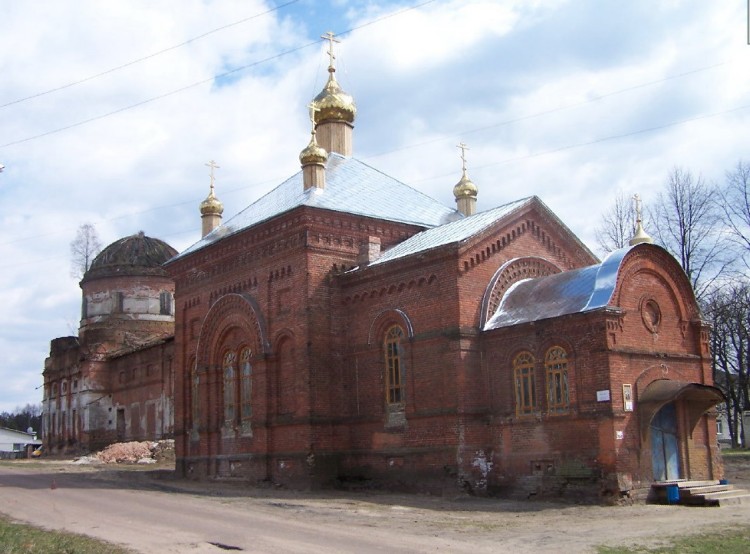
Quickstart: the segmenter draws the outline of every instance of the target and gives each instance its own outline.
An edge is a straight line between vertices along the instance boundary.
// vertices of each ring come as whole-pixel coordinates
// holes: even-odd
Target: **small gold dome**
[[[630,240],[628,245],[633,246],[643,243],[653,244],[654,240],[647,234],[643,227],[641,222],[637,220],[637,227],[634,236]]]
[[[315,123],[317,124],[324,121],[335,120],[345,121],[349,123],[353,123],[356,113],[356,107],[352,96],[342,90],[334,75],[335,69],[329,66],[329,76],[328,81],[323,90],[314,98],[313,102],[316,108],[315,117]]]
[[[217,199],[214,193],[214,188],[212,184],[208,197],[200,203],[200,211],[202,215],[221,215],[224,210],[223,204]]]
[[[465,172],[464,172],[459,182],[455,185],[453,189],[453,193],[456,199],[467,197],[476,198],[478,192],[478,188],[468,177]]]
[[[635,194],[633,198],[635,204],[636,220],[636,229],[634,235],[629,241],[629,245],[634,246],[638,244],[645,243],[652,244],[654,241],[646,232],[643,227],[642,222],[641,199],[639,195]]]
[[[328,154],[325,149],[318,145],[316,139],[314,130],[313,130],[309,144],[300,153],[299,158],[302,165],[315,164],[325,164],[328,158]]]

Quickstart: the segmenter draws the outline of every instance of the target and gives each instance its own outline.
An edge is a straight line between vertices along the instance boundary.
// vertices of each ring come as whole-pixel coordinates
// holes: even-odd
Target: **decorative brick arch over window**
[[[546,351],[545,358],[545,369],[547,388],[547,408],[549,413],[566,413],[569,409],[568,363],[568,353],[562,346],[553,346]]]
[[[220,337],[232,326],[237,326],[246,330],[250,342],[249,347],[258,354],[269,354],[270,348],[267,337],[265,320],[255,300],[249,295],[232,293],[223,296],[215,302],[204,319],[200,330],[197,351],[199,371],[209,364]]]
[[[199,334],[197,353],[197,375],[207,383],[216,382],[220,387],[197,387],[193,389],[200,399],[205,396],[208,408],[206,425],[209,432],[220,429],[223,438],[232,438],[240,436],[251,436],[252,402],[252,384],[253,362],[263,363],[263,357],[269,350],[264,321],[255,301],[249,295],[232,293],[224,296],[214,303],[205,318]]]
[[[561,272],[560,268],[546,259],[538,257],[524,257],[510,260],[504,264],[495,272],[484,293],[480,315],[480,328],[483,328],[486,323],[495,313],[508,289],[514,284],[523,280],[553,275]]]
[[[399,309],[386,309],[379,313],[372,321],[368,334],[368,345],[372,345],[374,341],[379,341],[378,337],[382,337],[382,333],[390,326],[396,324],[400,325],[407,335],[404,336],[408,339],[412,339],[414,335],[414,330],[411,320],[405,312]]]
[[[516,413],[517,416],[532,415],[536,410],[536,406],[535,363],[535,359],[532,353],[527,351],[523,351],[516,355],[513,361],[513,367]]]

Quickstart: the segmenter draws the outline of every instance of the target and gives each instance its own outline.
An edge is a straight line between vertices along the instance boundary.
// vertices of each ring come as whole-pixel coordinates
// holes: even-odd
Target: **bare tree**
[[[621,192],[616,197],[613,205],[603,215],[600,223],[595,232],[600,247],[605,254],[627,246],[635,231],[635,223],[636,215],[632,200]]]
[[[720,232],[720,214],[715,201],[717,190],[705,183],[700,175],[696,178],[689,171],[676,167],[669,175],[664,191],[658,195],[657,202],[650,211],[655,239],[676,258],[687,275],[698,298],[703,298],[717,279],[723,275],[731,260],[727,251],[726,236]]]
[[[745,253],[745,264],[748,265],[747,257],[750,252],[750,163],[740,161],[734,169],[726,173],[726,184],[724,189],[719,192],[719,206],[723,216],[723,221],[731,238]]]
[[[71,253],[71,274],[74,278],[81,279],[85,273],[90,267],[95,257],[101,250],[101,243],[99,239],[94,225],[88,223],[84,223],[78,228],[75,239],[70,243]]]
[[[728,427],[733,447],[744,446],[744,421],[742,415],[746,409],[750,408],[750,399],[748,395],[750,354],[750,284],[745,279],[734,283],[725,290],[715,290],[707,298],[705,311],[712,325],[711,345],[714,382],[725,393],[725,406],[721,411],[727,415]]]

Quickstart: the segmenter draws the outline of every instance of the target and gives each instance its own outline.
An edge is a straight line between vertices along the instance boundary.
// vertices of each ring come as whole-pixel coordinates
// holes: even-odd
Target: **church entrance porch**
[[[638,400],[638,415],[640,422],[641,442],[644,455],[644,473],[649,462],[653,481],[660,482],[687,479],[714,479],[714,469],[712,461],[712,446],[707,439],[710,435],[706,427],[705,412],[724,400],[723,395],[720,390],[712,386],[667,379],[652,381],[640,394]]]

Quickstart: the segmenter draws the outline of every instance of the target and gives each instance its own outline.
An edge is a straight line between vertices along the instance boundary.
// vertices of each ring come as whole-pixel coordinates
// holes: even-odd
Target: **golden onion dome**
[[[315,124],[325,121],[336,120],[353,123],[356,113],[356,107],[352,96],[342,90],[334,75],[335,69],[329,66],[329,76],[328,81],[322,91],[313,100],[316,109],[315,116]]]
[[[311,138],[309,144],[300,153],[299,158],[302,165],[315,164],[325,164],[328,158],[328,154],[324,148],[318,145],[315,135],[315,130],[311,134]]]
[[[212,184],[210,190],[208,197],[200,203],[200,211],[202,215],[221,215],[224,209],[223,205],[216,197],[214,193],[214,188]]]
[[[453,189],[453,193],[456,199],[467,197],[475,198],[478,193],[478,187],[470,180],[465,172],[464,172],[459,182],[455,185]]]

